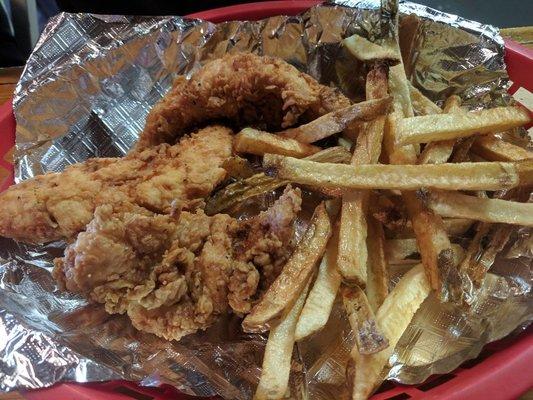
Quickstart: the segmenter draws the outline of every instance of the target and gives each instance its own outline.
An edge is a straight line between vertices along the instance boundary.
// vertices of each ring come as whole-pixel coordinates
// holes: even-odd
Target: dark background
[[[105,14],[157,15],[183,15],[203,10],[248,2],[241,0],[194,0],[177,0],[171,1],[153,0],[36,0],[39,29],[43,27],[49,17],[61,11],[76,12],[85,12]],[[501,27],[513,27],[533,25],[533,0],[418,0],[418,2],[446,12],[460,15],[466,18]],[[17,18],[13,9],[14,5],[10,0],[0,0],[0,67],[23,65],[31,50],[32,45],[28,38],[14,35],[13,25],[17,26]]]

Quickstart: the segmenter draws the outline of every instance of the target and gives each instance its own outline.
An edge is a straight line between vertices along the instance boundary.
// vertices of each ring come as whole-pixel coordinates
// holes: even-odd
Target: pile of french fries
[[[264,172],[246,175],[222,190],[209,200],[206,209],[212,213],[230,210],[241,202],[291,183],[319,193],[323,200],[315,210],[306,232],[279,276],[242,322],[246,332],[269,332],[261,378],[254,399],[280,399],[287,395],[293,345],[324,328],[337,298],[341,302],[354,334],[356,345],[351,354],[355,364],[355,374],[352,378],[353,399],[366,399],[379,387],[389,368],[389,358],[417,310],[432,290],[442,302],[451,301],[465,307],[471,305],[497,253],[505,246],[514,225],[533,226],[533,203],[527,202],[533,180],[533,153],[499,138],[500,133],[530,124],[530,112],[519,106],[500,107],[478,111],[462,109],[460,97],[450,96],[442,109],[428,99],[408,82],[398,49],[380,46],[353,35],[343,43],[352,54],[370,67],[365,83],[366,101],[335,111],[305,125],[274,134],[246,128],[236,136],[235,152],[263,157]],[[389,286],[389,269],[401,263],[411,268],[390,291]],[[315,142],[335,135],[340,145],[323,149]],[[468,233],[473,237],[466,249],[455,239]],[[356,127],[357,136],[344,132],[349,126]]]

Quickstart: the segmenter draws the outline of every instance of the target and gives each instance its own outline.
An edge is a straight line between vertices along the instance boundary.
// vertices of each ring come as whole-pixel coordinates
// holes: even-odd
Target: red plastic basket
[[[405,386],[387,382],[379,393],[373,396],[374,400],[428,399],[451,400],[484,400],[488,399],[507,400],[515,399],[520,395],[533,387],[533,331],[529,329],[520,335],[487,345],[477,359],[466,362],[459,368],[451,373],[432,377],[422,384],[414,386]],[[105,383],[83,384],[70,383],[56,385],[50,388],[33,391],[24,392],[23,396],[30,400],[125,400],[129,399],[150,400],[185,400],[194,398],[182,394],[168,384],[157,388],[146,388],[127,381],[114,381]],[[294,0],[290,1],[271,1],[226,7],[193,14],[188,16],[218,22],[233,20],[254,20],[276,15],[295,15],[320,2],[316,0]],[[512,94],[521,87],[533,92],[533,52],[513,41],[506,41],[506,60],[508,72],[513,82],[510,92]],[[12,151],[15,140],[15,120],[13,116],[11,103],[9,102],[0,107],[0,191],[5,190],[13,181]]]

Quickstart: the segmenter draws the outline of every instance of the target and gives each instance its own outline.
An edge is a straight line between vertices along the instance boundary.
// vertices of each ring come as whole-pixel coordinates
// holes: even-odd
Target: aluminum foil
[[[326,84],[335,84],[354,100],[363,94],[357,64],[338,43],[355,32],[374,41],[393,36],[389,22],[395,15],[394,2],[385,2],[382,10],[378,1],[349,0],[313,8],[297,17],[278,16],[259,21],[230,22],[219,24],[173,17],[138,17],[61,14],[50,20],[26,66],[15,93],[14,105],[17,122],[16,152],[16,181],[20,181],[44,172],[61,170],[67,165],[93,157],[122,156],[135,142],[150,107],[165,94],[176,74],[189,74],[209,60],[229,52],[248,51],[280,57]],[[50,274],[53,258],[62,254],[64,242],[35,247],[0,238],[0,390],[40,388],[62,381],[100,381],[120,378],[140,381],[147,386],[167,382],[190,394],[203,395],[219,394],[230,399],[250,399],[259,377],[265,337],[241,333],[239,319],[228,317],[207,331],[190,336],[179,342],[168,342],[133,329],[125,317],[108,316],[101,307],[59,290]],[[532,248],[529,228],[515,231],[509,246],[497,259],[481,295],[468,314],[429,297],[415,316],[392,357],[389,378],[406,383],[422,382],[429,374],[448,372],[465,360],[476,356],[485,343],[498,339],[531,319]],[[437,103],[456,92],[473,108],[509,102],[502,41],[496,29],[408,2],[400,4],[402,19],[400,39],[407,35],[412,46],[402,45],[406,69],[415,85]],[[336,307],[325,329],[295,350],[291,388],[293,398],[331,399],[346,395],[345,370],[353,338],[340,308]],[[409,14],[421,16],[421,21],[411,33]]]

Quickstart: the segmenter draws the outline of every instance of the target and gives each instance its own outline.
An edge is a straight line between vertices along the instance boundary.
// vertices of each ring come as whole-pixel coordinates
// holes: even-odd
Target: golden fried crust
[[[117,210],[110,205],[99,206],[85,232],[80,233],[75,242],[67,247],[64,258],[56,259],[53,275],[63,289],[78,293],[95,302],[103,304],[108,313],[126,313],[136,328],[172,340],[208,327],[220,316],[231,310],[240,313],[248,312],[257,297],[260,279],[272,279],[273,271],[282,265],[292,250],[293,224],[301,203],[299,190],[288,189],[271,208],[248,221],[239,221],[225,214],[207,216],[200,210],[193,213],[185,211],[170,215],[158,215],[145,210],[141,213]]]
[[[0,236],[10,237],[20,241],[39,243],[65,238],[70,240],[91,221],[96,207],[105,204],[113,204],[115,208],[121,206],[125,210],[133,210],[140,207],[156,212],[169,213],[172,206],[185,206],[192,200],[205,197],[225,178],[226,173],[220,164],[231,155],[232,141],[231,130],[221,126],[211,126],[182,139],[177,145],[163,144],[116,159],[93,159],[67,168],[64,172],[46,174],[13,186],[0,195]]]
[[[337,108],[349,105],[349,100],[338,91],[319,84],[312,78],[280,59],[248,53],[230,54],[209,62],[194,74],[189,81],[182,76],[176,80],[172,89],[149,113],[144,130],[135,149],[141,149],[165,142],[173,143],[182,134],[192,127],[220,118],[229,119],[239,124],[264,124],[267,129],[285,128],[295,124],[300,116],[305,113],[307,119],[313,119]]]

